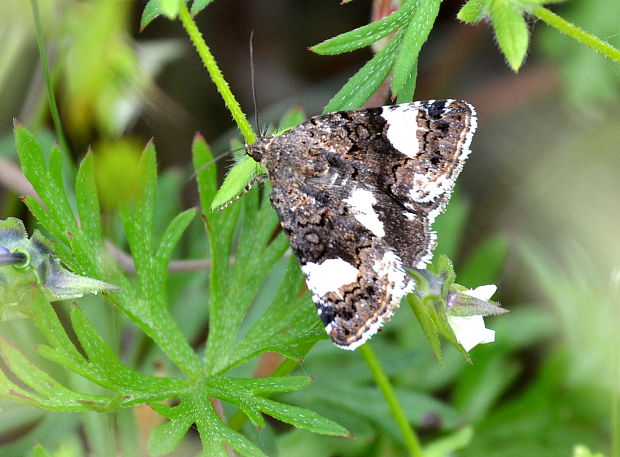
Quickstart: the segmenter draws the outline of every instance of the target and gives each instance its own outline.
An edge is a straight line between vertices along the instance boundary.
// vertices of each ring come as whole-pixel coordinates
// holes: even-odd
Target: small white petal
[[[461,344],[466,351],[470,351],[474,347],[479,344],[489,343],[495,341],[495,331],[485,328],[483,317],[479,315],[471,316],[451,316],[447,316],[449,324],[454,332],[458,342]]]
[[[482,300],[489,300],[493,296],[497,289],[497,286],[493,284],[487,285],[479,286],[472,290],[463,291],[462,293],[473,297]]]

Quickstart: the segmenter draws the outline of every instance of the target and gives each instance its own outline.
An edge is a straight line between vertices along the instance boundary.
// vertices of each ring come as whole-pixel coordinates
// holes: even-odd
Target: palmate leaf
[[[268,414],[284,422],[319,433],[342,435],[348,433],[343,428],[311,411],[263,398],[277,392],[287,392],[307,386],[308,377],[286,377],[255,379],[233,379],[220,376],[207,376],[208,372],[223,374],[234,365],[268,350],[276,350],[290,357],[300,357],[297,345],[325,337],[303,287],[303,280],[297,265],[292,259],[273,302],[242,337],[236,336],[247,310],[270,270],[281,258],[288,245],[283,235],[277,233],[278,220],[269,205],[267,196],[254,189],[244,201],[226,210],[205,214],[213,255],[211,277],[211,331],[204,366],[185,339],[167,309],[167,269],[174,247],[196,211],[190,209],[172,218],[158,242],[153,234],[158,185],[154,145],[148,144],[140,161],[145,183],[135,202],[128,202],[122,213],[122,221],[136,268],[136,284],[131,283],[114,265],[106,265],[102,256],[102,230],[94,181],[94,163],[91,155],[86,156],[76,178],[77,210],[85,223],[78,225],[59,179],[61,160],[52,154],[49,167],[45,163],[36,139],[19,126],[16,132],[18,149],[38,192],[44,196],[42,205],[35,200],[30,201],[45,228],[51,227],[64,240],[62,254],[81,270],[92,270],[122,286],[121,290],[109,292],[109,298],[156,343],[177,367],[181,377],[157,377],[139,372],[125,365],[94,328],[80,308],[73,305],[69,314],[74,339],[70,337],[46,297],[32,287],[32,320],[47,343],[34,348],[39,355],[82,377],[79,390],[59,382],[23,352],[4,340],[0,344],[4,365],[0,375],[0,397],[44,409],[63,411],[114,411],[143,403],[177,399],[180,406],[173,408],[155,402],[155,409],[172,419],[154,432],[151,442],[153,449],[163,452],[174,447],[193,423],[199,431],[207,455],[221,455],[224,442],[243,455],[263,455],[259,448],[242,435],[228,427],[215,411],[209,399],[216,399],[236,405],[257,425],[265,425],[263,414]],[[213,168],[206,167],[197,174],[202,201],[207,209],[217,189],[217,177]],[[194,156],[198,168],[212,159],[204,139],[196,138]],[[233,252],[238,257],[231,267],[230,256]],[[66,233],[65,220],[74,232]],[[71,249],[79,242],[80,253]],[[228,330],[231,334],[215,338]],[[99,395],[103,387],[107,395]]]
[[[293,264],[282,282],[281,290],[264,315],[243,338],[239,339],[238,334],[246,314],[267,276],[288,248],[289,244],[284,234],[278,231],[279,221],[268,199],[268,187],[262,194],[257,187],[246,193],[244,198],[223,210],[206,210],[205,219],[210,240],[212,260],[209,340],[205,354],[205,371],[211,375],[221,373],[253,356],[269,350],[279,352],[289,357],[296,358],[300,356],[294,345],[323,338],[317,327],[318,318],[311,318],[313,307],[310,303],[307,294],[301,294],[303,283],[298,267]],[[215,175],[205,169],[197,174],[203,208],[212,208],[212,203]],[[194,144],[194,162],[198,170],[212,158],[199,138]],[[235,236],[239,240],[235,252],[231,252],[231,242]],[[228,260],[232,254],[236,258],[233,266]],[[268,326],[272,319],[272,327]]]

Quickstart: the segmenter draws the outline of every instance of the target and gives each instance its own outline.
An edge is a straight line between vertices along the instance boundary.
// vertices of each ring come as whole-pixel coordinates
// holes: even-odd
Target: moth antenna
[[[253,104],[255,121],[256,128],[259,132],[261,139],[263,136],[260,130],[259,117],[258,113],[255,83],[254,55],[253,46],[253,41],[254,31],[252,30],[250,34],[249,43],[250,72],[251,80],[251,84]]]
[[[210,161],[203,165],[198,169],[193,172],[188,179],[188,181],[194,180],[198,173],[202,172],[203,170],[229,155],[235,152],[247,149],[243,146],[238,148],[227,151],[221,154],[214,158]]]

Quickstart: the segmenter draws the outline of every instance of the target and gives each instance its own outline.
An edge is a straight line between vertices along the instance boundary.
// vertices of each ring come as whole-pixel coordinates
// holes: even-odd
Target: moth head
[[[262,153],[263,149],[260,145],[256,144],[259,142],[257,142],[249,146],[248,144],[246,147],[246,153],[253,159],[258,162],[262,162],[263,155]]]

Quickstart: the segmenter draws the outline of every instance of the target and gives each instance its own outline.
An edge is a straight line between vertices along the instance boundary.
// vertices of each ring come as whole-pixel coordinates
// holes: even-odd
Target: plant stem
[[[360,351],[373,376],[375,382],[381,391],[404,438],[411,457],[423,457],[423,452],[419,440],[411,427],[390,383],[381,366],[374,352],[368,343],[360,346]]]
[[[620,63],[620,51],[608,43],[588,33],[579,27],[571,23],[544,7],[536,4],[531,10],[531,14],[563,33],[602,54],[606,57],[616,62]]]
[[[69,149],[60,118],[57,105],[54,94],[52,79],[50,75],[48,59],[45,44],[37,0],[31,0],[31,5],[35,26],[38,47],[48,96],[48,100],[50,112],[56,133],[59,142],[65,157],[69,155]]]
[[[179,11],[179,17],[187,33],[190,38],[211,78],[223,98],[225,103],[245,140],[247,144],[253,143],[256,139],[256,135],[237,101],[231,91],[205,41],[187,7],[185,2],[180,2]]]

